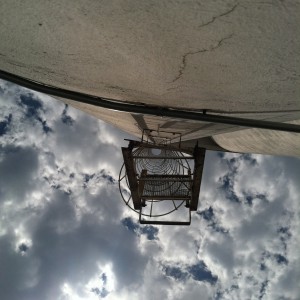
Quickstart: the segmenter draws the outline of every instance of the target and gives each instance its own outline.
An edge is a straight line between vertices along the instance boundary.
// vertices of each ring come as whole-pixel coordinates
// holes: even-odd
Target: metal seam
[[[275,130],[289,132],[300,133],[300,125],[285,123],[260,120],[238,118],[225,116],[213,115],[206,113],[199,113],[183,110],[170,108],[150,106],[145,106],[137,104],[130,104],[110,99],[105,99],[101,97],[94,96],[51,86],[22,77],[2,70],[0,70],[0,78],[33,90],[50,95],[64,98],[87,104],[109,109],[131,113],[165,117],[169,117],[196,121],[216,123],[252,128]]]

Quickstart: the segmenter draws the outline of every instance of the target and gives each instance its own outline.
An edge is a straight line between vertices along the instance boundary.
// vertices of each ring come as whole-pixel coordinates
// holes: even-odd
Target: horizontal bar
[[[132,148],[136,148],[140,147],[154,149],[169,150],[174,151],[178,151],[178,147],[175,147],[170,144],[152,144],[134,140],[126,139],[126,138],[123,140],[128,141],[131,146],[132,144]],[[190,150],[192,149],[180,148],[180,152],[192,155],[193,153],[194,152]]]
[[[151,219],[145,220],[146,219],[142,219],[142,208],[139,213],[139,220],[140,224],[145,224],[162,225],[190,225],[191,223],[191,213],[190,209],[188,214],[189,214],[188,218],[189,217],[188,221],[171,221],[164,220],[166,221],[160,220],[160,221],[156,219],[157,220],[154,220],[152,219],[157,217],[152,217],[150,216]]]
[[[191,199],[191,196],[153,196],[147,195],[143,195],[142,194],[141,199],[145,199],[146,200],[148,199],[153,200],[186,200]]]
[[[76,101],[77,102],[88,104],[114,110],[137,114],[151,115],[165,117],[177,118],[204,122],[215,123],[239,126],[253,128],[265,129],[282,131],[300,133],[300,125],[297,125],[286,123],[240,118],[216,115],[212,115],[207,113],[202,113],[191,111],[174,109],[170,108],[149,106],[136,104],[132,104],[116,101],[82,93],[55,87],[35,81],[1,70],[0,71],[0,78],[39,92]]]
[[[191,179],[180,178],[176,179],[176,178],[171,179],[165,178],[144,178],[142,179],[138,179],[138,181],[150,181],[157,182],[161,181],[174,182],[193,182],[193,180]]]
[[[153,155],[155,156],[133,156],[134,159],[194,159],[194,157],[186,156],[162,156],[156,155],[158,156]]]
[[[146,128],[142,130],[146,131],[150,131],[150,133],[153,132],[166,133],[174,135],[181,135],[181,133],[179,132],[172,132],[161,130],[162,129],[156,130],[148,128]]]
[[[171,175],[155,174],[150,174],[145,178],[189,178],[192,176],[188,175],[183,175],[185,174],[179,175]]]
[[[161,225],[190,225],[191,223],[191,221],[185,221],[187,222],[181,221],[183,222],[177,221],[158,221],[150,220],[152,221],[148,220],[150,221],[142,219],[140,220],[140,224],[144,224]]]

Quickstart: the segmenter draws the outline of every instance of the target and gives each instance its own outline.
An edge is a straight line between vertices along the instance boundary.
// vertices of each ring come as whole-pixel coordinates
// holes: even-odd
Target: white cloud
[[[298,247],[300,242],[299,193],[300,159],[291,158],[230,154],[220,155],[214,152],[207,152],[198,213],[194,213],[190,227],[167,226],[143,227],[136,224],[138,216],[127,209],[121,200],[116,181],[122,161],[120,147],[126,135],[104,123],[88,116],[44,95],[34,93],[0,81],[2,92],[0,96],[0,120],[8,120],[7,116],[12,115],[11,121],[0,138],[1,147],[0,160],[0,266],[3,271],[0,275],[0,298],[13,300],[62,299],[98,299],[102,296],[108,299],[239,299],[298,299],[300,295],[298,286],[300,261]],[[21,101],[19,95],[32,96],[33,102],[29,99]],[[106,280],[100,278],[104,273]]]

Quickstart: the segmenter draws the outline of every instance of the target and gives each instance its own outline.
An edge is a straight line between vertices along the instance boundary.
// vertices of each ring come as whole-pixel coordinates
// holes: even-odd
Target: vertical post
[[[199,148],[197,144],[194,150],[194,157],[195,161],[194,166],[193,180],[192,191],[191,203],[190,207],[191,211],[195,211],[197,210],[199,197],[201,183],[203,170],[205,155],[206,149],[202,148]]]
[[[133,202],[134,206],[134,209],[138,209],[137,210],[141,209],[141,203],[138,190],[138,184],[136,176],[132,154],[132,149],[122,147],[122,152],[124,160],[125,167],[129,185]]]
[[[144,208],[146,206],[145,201],[145,199],[142,199],[142,197],[144,189],[145,181],[139,181],[138,185],[138,189],[139,197],[141,200],[141,204]],[[147,170],[145,169],[143,169],[141,173],[141,177],[140,177],[141,179],[145,178],[147,174]]]
[[[190,189],[190,193],[191,197],[190,199],[186,200],[186,207],[189,208],[190,208],[192,196],[192,191],[193,183],[190,181],[188,184],[188,188]],[[191,179],[191,172],[189,168],[188,173],[189,179]]]
[[[180,138],[179,145],[179,149],[181,149],[181,132],[180,134]]]

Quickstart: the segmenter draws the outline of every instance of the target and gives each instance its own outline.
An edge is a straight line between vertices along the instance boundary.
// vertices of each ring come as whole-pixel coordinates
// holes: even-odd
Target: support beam
[[[130,142],[129,143],[129,147],[134,148],[142,147],[146,148],[157,149],[158,147],[163,150],[179,151],[186,154],[193,155],[194,146],[195,142],[192,147],[184,148],[180,148],[178,143],[176,146],[168,144],[169,145],[161,145],[151,144],[134,140],[126,139],[123,140]],[[220,151],[225,151],[224,149]]]
[[[144,224],[157,225],[184,225],[189,226],[191,223],[191,221],[160,221],[150,220],[140,219],[140,224],[146,225]]]
[[[190,208],[192,212],[197,210],[199,197],[201,183],[205,156],[206,149],[202,148],[195,147],[194,154],[195,161],[194,168],[194,173],[192,189],[192,195]]]
[[[145,178],[147,174],[147,170],[145,169],[142,170],[142,171],[138,185],[139,198],[141,199],[141,204],[142,206],[146,206],[145,201],[145,200],[141,198],[143,194],[145,183]]]
[[[143,219],[142,215],[143,213],[141,208],[139,215],[139,220],[140,224],[144,224],[161,225],[190,225],[191,223],[191,212],[189,209],[189,217],[188,221],[184,221],[160,220],[147,219]]]
[[[134,206],[134,209],[138,209],[137,210],[141,209],[141,203],[139,195],[137,177],[136,179],[136,174],[133,161],[132,155],[132,151],[131,149],[122,147],[122,152],[124,160],[125,167],[132,198]]]
[[[146,200],[177,200],[189,200],[190,198],[190,197],[188,194],[187,196],[181,195],[168,195],[164,196],[158,195],[160,196],[152,195],[142,195],[142,198]]]
[[[190,159],[190,160],[194,159],[193,157],[189,156],[162,156],[159,155],[155,156],[133,156],[134,159],[174,159],[172,160],[177,159]]]

